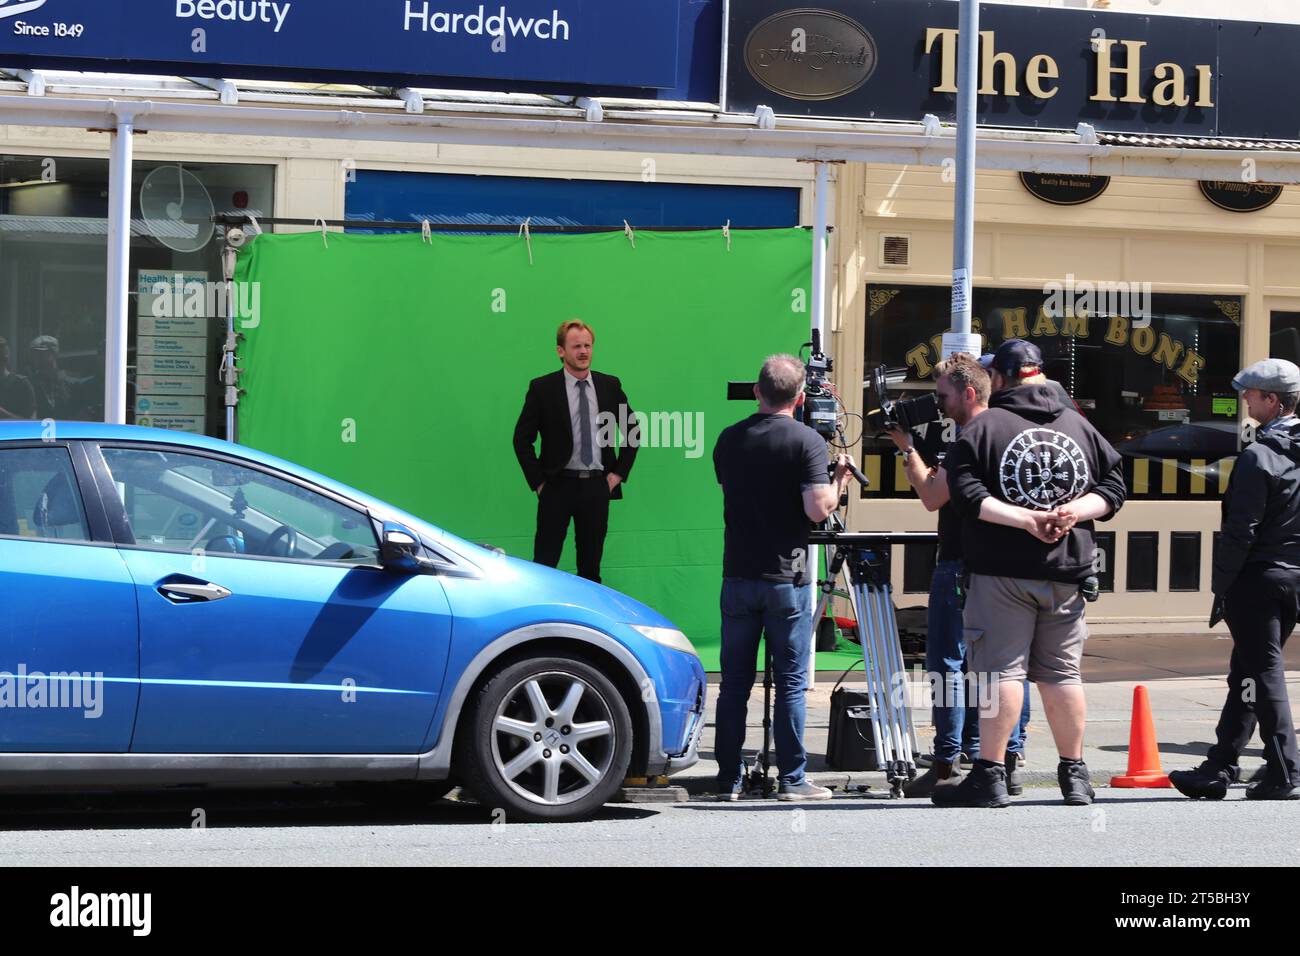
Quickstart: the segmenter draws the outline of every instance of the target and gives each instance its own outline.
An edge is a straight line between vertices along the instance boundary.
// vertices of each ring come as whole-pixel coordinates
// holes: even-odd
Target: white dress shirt
[[[580,409],[578,380],[565,368],[564,373],[570,416],[573,444],[573,452],[566,468],[574,470],[602,471],[601,447],[598,441],[597,417],[599,413],[593,378],[590,374],[584,380],[587,384],[588,419],[585,423],[580,420],[579,409]],[[587,428],[591,436],[591,445],[593,462],[588,464],[581,461],[582,449],[581,431],[583,427]]]

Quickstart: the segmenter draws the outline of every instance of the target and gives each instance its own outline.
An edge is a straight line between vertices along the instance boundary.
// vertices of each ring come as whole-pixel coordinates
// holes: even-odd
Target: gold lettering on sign
[[[940,83],[933,88],[933,92],[946,93],[957,93],[956,71],[957,67],[956,56],[956,44],[959,30],[935,28],[931,27],[926,30],[925,53],[930,54],[936,39],[941,40]]]
[[[1206,359],[1195,351],[1189,351],[1181,368],[1175,373],[1193,386],[1197,383],[1198,371],[1206,365]]]
[[[1039,54],[1034,56],[1028,61],[1025,79],[1027,90],[1033,96],[1040,99],[1048,99],[1056,95],[1058,91],[1054,84],[1050,89],[1043,85],[1042,81],[1046,79],[1055,80],[1059,78],[1059,67],[1053,58],[1045,54]]]
[[[1058,330],[1056,324],[1045,308],[1041,308],[1039,312],[1033,329],[1031,335],[1037,337],[1044,335],[1058,335]]]
[[[1126,318],[1119,316],[1112,316],[1108,328],[1105,338],[1105,342],[1121,347],[1127,345],[1129,336],[1129,322]]]
[[[1115,74],[1123,74],[1126,80],[1126,93],[1119,101],[1131,103],[1145,103],[1140,91],[1141,49],[1146,45],[1146,41],[1125,40],[1121,41],[1106,38],[1097,41],[1097,88],[1090,100],[1102,102],[1117,102],[1112,90],[1112,79]],[[1111,66],[1111,49],[1117,43],[1123,43],[1126,53],[1125,67],[1121,68]]]
[[[1027,310],[1023,308],[1002,310],[1003,328],[1003,339],[1020,338],[1025,338],[1028,333]]]
[[[1211,97],[1212,74],[1210,65],[1199,65],[1195,67],[1198,79],[1198,97],[1194,105],[1198,107],[1214,107]]]
[[[1131,337],[1131,348],[1140,355],[1147,355],[1151,353],[1154,347],[1156,338],[1155,331],[1149,326],[1134,328]]]
[[[995,35],[993,31],[980,31],[981,84],[978,91],[980,95],[992,95],[999,94],[1011,96],[1019,96],[1018,87],[1016,82],[1017,66],[1014,56],[1007,52],[995,53]],[[1003,87],[1000,91],[995,84],[995,70],[998,65],[1003,67]]]
[[[1072,306],[1063,318],[1061,334],[1083,338],[1089,338],[1089,316],[1084,311],[1076,314]]]
[[[918,378],[927,378],[931,373],[932,367],[928,360],[931,345],[922,343],[906,353],[905,358],[907,365],[916,369]]]
[[[1152,360],[1162,363],[1171,371],[1177,365],[1185,346],[1180,342],[1171,338],[1168,334],[1162,332]]]
[[[1207,63],[1194,66],[1195,78],[1190,80],[1188,70],[1175,62],[1161,62],[1145,74],[1141,61],[1147,41],[1100,38],[1093,42],[1096,59],[1097,82],[1095,90],[1089,98],[1092,102],[1146,104],[1162,107],[1182,108],[1192,105],[1199,108],[1213,108],[1213,67]],[[979,95],[1021,96],[1019,62],[1013,52],[997,50],[995,31],[979,31]],[[958,92],[958,46],[960,38],[958,29],[930,27],[925,32],[924,53],[939,55],[939,79],[931,92],[953,94]],[[1030,56],[1023,70],[1024,92],[1040,100],[1050,99],[1059,92],[1060,66],[1051,55],[1040,53]],[[1143,84],[1148,78],[1152,85],[1150,100],[1143,94]],[[1114,86],[1122,78],[1124,86],[1122,96],[1115,96]],[[1116,47],[1123,47],[1122,60]]]
[[[1156,66],[1153,75],[1157,81],[1152,94],[1152,102],[1159,106],[1175,106],[1182,107],[1188,105],[1190,99],[1186,91],[1185,74],[1181,67],[1171,62],[1165,62]]]

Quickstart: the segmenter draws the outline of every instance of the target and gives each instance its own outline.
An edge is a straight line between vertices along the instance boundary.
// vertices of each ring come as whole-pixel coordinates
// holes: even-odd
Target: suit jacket
[[[514,432],[513,445],[528,485],[533,490],[566,468],[574,452],[571,418],[563,369],[531,380]],[[617,422],[634,422],[633,413],[619,379],[593,370],[590,374],[596,399],[598,413],[608,413]],[[620,446],[617,450],[608,444],[600,449],[601,463],[606,473],[617,473],[626,483],[638,450],[628,442],[626,434],[621,434]],[[540,458],[533,447],[539,432],[541,437]],[[611,494],[612,499],[622,498],[622,483]],[[626,409],[620,420],[620,406]]]

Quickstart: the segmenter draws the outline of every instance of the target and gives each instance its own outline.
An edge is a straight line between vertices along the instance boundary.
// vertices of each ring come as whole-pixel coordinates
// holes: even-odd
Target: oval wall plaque
[[[1233,181],[1198,181],[1198,186],[1205,197],[1215,205],[1226,210],[1237,212],[1252,212],[1261,210],[1271,205],[1280,197],[1283,187],[1278,184],[1256,183]]]
[[[1022,183],[1029,192],[1041,200],[1058,205],[1074,205],[1084,203],[1095,199],[1103,193],[1109,185],[1110,177],[1100,176],[1061,174],[1044,174],[1021,172],[1020,177]]]
[[[748,70],[759,83],[773,92],[795,99],[813,101],[835,99],[856,90],[873,74],[877,63],[877,47],[873,37],[861,24],[849,17],[830,11],[809,8],[783,11],[762,21],[754,27],[745,43],[745,59]]]

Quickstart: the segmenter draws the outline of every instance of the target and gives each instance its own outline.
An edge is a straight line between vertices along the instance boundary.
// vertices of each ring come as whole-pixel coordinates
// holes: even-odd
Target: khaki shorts
[[[964,635],[968,653],[968,671],[998,682],[1029,680],[1039,683],[1058,684],[1081,684],[1080,664],[1087,631],[1084,613],[1086,603],[1077,584],[970,574],[964,611]]]

